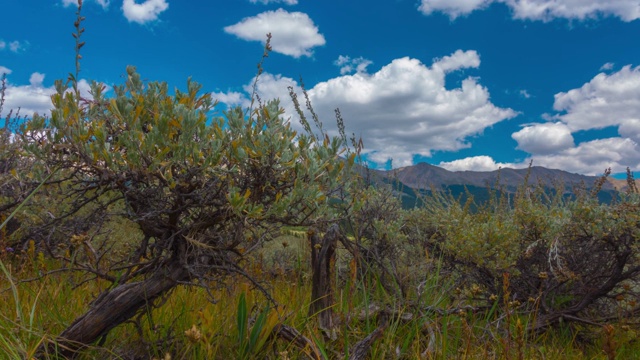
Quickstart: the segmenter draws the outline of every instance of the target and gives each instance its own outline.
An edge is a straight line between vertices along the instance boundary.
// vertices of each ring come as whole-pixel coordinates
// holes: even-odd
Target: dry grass
[[[326,341],[313,318],[307,316],[311,290],[306,268],[294,264],[305,264],[304,241],[294,236],[285,236],[270,243],[264,248],[261,261],[251,270],[266,283],[278,306],[271,306],[260,292],[252,289],[251,284],[239,278],[233,278],[209,294],[203,289],[179,287],[164,299],[161,307],[148,309],[133,320],[111,331],[106,339],[84,351],[81,358],[134,359],[218,359],[241,358],[238,324],[238,306],[241,293],[246,295],[249,330],[263,308],[269,305],[265,323],[258,333],[265,345],[248,354],[247,358],[292,359],[307,358],[304,352],[288,343],[274,340],[269,334],[275,323],[281,322],[293,327],[317,344],[319,351],[329,358],[342,358],[354,344],[378,327],[377,308],[394,307],[379,284],[352,284],[350,279],[336,279],[336,300],[335,311],[341,322],[337,341]],[[442,314],[425,312],[417,317],[414,310],[400,309],[389,320],[382,337],[371,348],[370,359],[607,359],[612,355],[620,359],[639,358],[640,350],[633,327],[619,324],[597,331],[575,328],[559,328],[534,338],[525,338],[523,330],[528,318],[497,316],[498,312],[483,313],[461,312]],[[99,281],[77,284],[80,278],[69,272],[53,274],[27,283],[14,280],[28,278],[57,265],[36,255],[25,260],[30,254],[25,253],[22,260],[6,258],[0,287],[0,359],[29,359],[41,343],[52,339],[89,306],[89,301],[97,296],[109,283]],[[437,273],[427,281],[427,292],[421,297],[422,307],[436,304],[446,309],[446,294],[439,293]],[[285,263],[273,260],[299,253],[300,259]]]

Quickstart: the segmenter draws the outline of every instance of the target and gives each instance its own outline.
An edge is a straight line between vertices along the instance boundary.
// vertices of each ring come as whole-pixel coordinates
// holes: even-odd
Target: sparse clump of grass
[[[381,338],[371,347],[370,358],[433,359],[463,358],[468,359],[562,359],[607,358],[607,352],[616,351],[619,357],[633,359],[637,350],[633,326],[616,325],[594,332],[590,340],[581,339],[568,327],[555,329],[536,337],[523,337],[521,330],[529,320],[525,317],[515,315],[508,320],[499,312],[483,314],[470,309],[456,309],[441,301],[437,308],[429,309],[430,301],[425,301],[419,306],[393,310],[384,306],[366,288],[350,293],[341,292],[334,312],[343,319],[338,340],[326,341],[317,325],[307,314],[310,284],[280,277],[270,281],[271,293],[280,307],[269,308],[261,329],[266,331],[256,333],[263,343],[261,348],[242,353],[238,324],[238,311],[243,293],[247,340],[269,302],[258,293],[251,291],[251,283],[231,281],[227,286],[215,291],[217,302],[202,301],[205,289],[178,288],[164,300],[165,306],[149,309],[123,326],[113,330],[102,344],[85,349],[81,358],[130,359],[134,358],[211,359],[243,358],[306,359],[311,353],[286,342],[268,337],[268,328],[277,320],[298,329],[307,337],[315,341],[320,353],[326,353],[329,358],[337,358],[378,326],[381,316],[387,316],[387,325]],[[58,331],[86,306],[86,295],[103,291],[92,282],[76,287],[67,278],[70,274],[58,274],[30,282],[15,282],[12,287],[5,274],[0,284],[3,291],[0,295],[0,352],[3,358],[22,359],[34,354],[39,344]],[[12,273],[11,278],[30,276],[33,270],[28,266],[20,274]],[[18,298],[23,320],[17,320],[14,295]],[[449,297],[434,288],[429,291],[429,297]],[[268,277],[269,272],[264,269],[260,272]],[[438,279],[429,279],[434,285]]]

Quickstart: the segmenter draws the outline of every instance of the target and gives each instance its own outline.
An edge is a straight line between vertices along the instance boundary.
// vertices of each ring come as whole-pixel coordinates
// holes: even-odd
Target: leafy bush
[[[29,172],[46,183],[47,193],[40,198],[40,239],[51,255],[60,259],[74,270],[81,270],[113,284],[94,301],[90,309],[70,325],[58,339],[62,355],[69,355],[79,347],[93,342],[179,284],[213,287],[230,274],[243,275],[260,287],[244,269],[244,259],[264,241],[280,233],[282,226],[308,226],[331,219],[328,204],[330,195],[341,185],[346,162],[338,158],[345,146],[343,138],[312,134],[297,133],[286,119],[276,99],[250,109],[232,108],[220,116],[211,116],[215,106],[209,94],[199,94],[201,86],[189,79],[185,92],[178,90],[171,96],[167,83],[157,82],[144,83],[133,67],[128,67],[126,84],[114,87],[115,96],[106,98],[103,85],[92,82],[90,98],[82,97],[77,87],[79,64],[77,60],[75,75],[70,75],[71,88],[56,80],[50,119],[36,114],[20,131],[27,157],[36,160]],[[123,221],[134,227],[126,240],[113,237],[113,225]],[[79,40],[83,32],[80,2],[75,36],[77,53],[83,45]],[[46,203],[48,193],[60,200]],[[53,347],[43,347],[42,352],[53,351]]]
[[[35,186],[26,175],[27,171],[31,165],[32,161],[23,155],[21,138],[15,136],[14,132],[22,119],[19,116],[19,112],[14,115],[13,111],[9,111],[4,120],[4,125],[0,130],[0,225],[0,254],[17,251],[18,245],[16,239],[20,238],[21,225],[22,219],[11,213],[22,203]],[[2,113],[5,98],[6,86],[6,76],[2,75],[0,87],[0,113]]]
[[[636,193],[624,195],[614,205],[603,205],[586,193],[574,200],[563,199],[560,194],[550,199],[542,189],[524,185],[515,197],[513,207],[503,198],[497,197],[488,205],[477,212],[469,212],[469,204],[463,204],[441,194],[426,200],[427,206],[409,212],[405,229],[408,237],[419,242],[429,251],[443,258],[445,265],[458,283],[459,299],[490,308],[495,301],[500,299],[525,312],[535,314],[536,321],[530,324],[529,330],[540,330],[565,320],[593,324],[600,324],[620,316],[627,316],[637,312],[638,290],[637,278],[640,273],[638,241],[639,199]]]

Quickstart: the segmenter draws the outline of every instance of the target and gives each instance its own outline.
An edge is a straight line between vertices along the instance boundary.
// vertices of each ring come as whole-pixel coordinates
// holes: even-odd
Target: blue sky
[[[599,174],[611,166],[615,172],[640,169],[640,0],[229,0],[225,1],[197,0],[85,0],[83,13],[86,17],[81,78],[110,84],[122,84],[126,66],[135,64],[144,79],[166,81],[173,87],[183,88],[189,75],[224,105],[246,106],[267,31],[272,33],[272,52],[257,86],[262,99],[279,98],[297,127],[286,86],[298,89],[301,76],[326,129],[335,132],[334,108],[340,108],[348,130],[363,138],[367,157],[373,167],[401,167],[423,161],[453,170],[493,170],[499,167],[526,167],[533,158],[533,164],[585,174]],[[74,70],[73,29],[76,7],[73,0],[0,0],[3,20],[0,30],[0,73],[7,73],[6,110],[21,107],[21,114],[48,113],[54,79],[63,79]]]

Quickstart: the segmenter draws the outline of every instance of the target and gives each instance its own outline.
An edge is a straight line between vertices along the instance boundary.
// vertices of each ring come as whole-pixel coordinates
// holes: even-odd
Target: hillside
[[[572,196],[577,187],[592,189],[599,176],[589,176],[566,172],[566,171],[536,166],[526,169],[519,169],[505,168],[498,170],[485,172],[481,171],[450,171],[437,166],[425,163],[420,163],[415,165],[387,171],[369,170],[369,176],[374,183],[385,183],[390,184],[402,194],[403,206],[412,207],[418,202],[417,197],[418,192],[427,193],[434,189],[447,191],[456,197],[466,197],[467,192],[472,195],[477,203],[482,203],[489,198],[489,189],[495,189],[498,183],[506,192],[515,192],[518,187],[524,183],[528,175],[530,184],[541,184],[552,192],[562,187],[565,196]],[[599,194],[600,201],[607,203],[611,201],[617,192],[626,190],[627,186],[626,180],[608,178]]]

